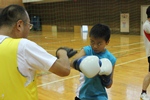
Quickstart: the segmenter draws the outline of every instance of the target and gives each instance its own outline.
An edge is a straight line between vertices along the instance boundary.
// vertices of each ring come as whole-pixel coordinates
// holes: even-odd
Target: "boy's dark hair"
[[[148,18],[150,18],[150,6],[149,6],[146,11],[147,17]]]
[[[98,38],[102,38],[107,42],[110,38],[110,30],[108,26],[100,24],[97,24],[93,26],[90,31],[89,36],[89,37],[93,36],[91,37]]]
[[[24,9],[22,6],[16,5],[10,5],[8,6],[1,11],[0,16],[0,27],[4,25],[5,26],[6,25],[7,26],[11,26],[15,24],[18,20],[22,20],[24,22],[28,21],[27,20],[25,7]]]

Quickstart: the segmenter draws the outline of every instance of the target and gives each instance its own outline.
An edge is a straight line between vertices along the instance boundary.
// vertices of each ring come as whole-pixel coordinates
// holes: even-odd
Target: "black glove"
[[[70,58],[76,54],[77,52],[77,50],[73,50],[72,48],[64,47],[59,47],[56,52],[56,57],[58,58],[57,54],[58,50],[62,49],[65,50],[66,50],[68,58]]]
[[[107,75],[101,75],[100,78],[103,86],[107,87],[108,86],[112,83],[111,74],[109,75],[105,76]]]

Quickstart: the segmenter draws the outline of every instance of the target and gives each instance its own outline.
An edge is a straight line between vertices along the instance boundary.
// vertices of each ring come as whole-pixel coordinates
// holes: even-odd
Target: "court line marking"
[[[139,44],[143,44],[145,42],[134,42],[136,43],[127,44],[123,44],[115,46],[111,46],[114,47],[118,47],[127,46]]]
[[[146,58],[147,57],[143,57],[141,58],[132,60],[122,63],[116,65],[114,66],[119,66],[130,63],[141,60]]]
[[[134,48],[126,50],[114,52],[111,54],[115,54],[128,51],[134,50],[142,48],[144,49],[144,46],[141,47],[135,48]]]
[[[41,84],[36,87],[41,87],[47,85],[58,82],[70,79],[81,76],[79,75],[74,75],[74,76],[61,79],[54,81],[42,84]]]
[[[75,76],[68,77],[54,81],[42,84],[38,85],[37,86],[37,87],[41,87],[46,85],[53,84],[54,83],[63,81],[74,78],[81,76],[79,75],[73,75]],[[119,66],[130,63],[140,60],[145,59],[147,57],[143,57],[141,58],[140,58],[132,60],[122,63],[116,65],[114,66]]]

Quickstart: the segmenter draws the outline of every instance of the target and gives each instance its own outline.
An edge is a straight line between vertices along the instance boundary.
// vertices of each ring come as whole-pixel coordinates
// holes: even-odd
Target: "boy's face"
[[[92,35],[90,38],[90,44],[95,53],[103,52],[105,48],[106,45],[108,45],[109,41],[107,42],[102,38],[94,38]]]

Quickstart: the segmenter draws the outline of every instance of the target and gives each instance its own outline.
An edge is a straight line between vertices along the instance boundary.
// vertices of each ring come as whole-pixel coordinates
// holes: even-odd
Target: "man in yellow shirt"
[[[37,93],[36,84],[36,80],[35,76],[36,74],[36,70],[50,71],[51,72],[57,75],[61,76],[65,76],[69,75],[70,71],[70,65],[69,58],[76,54],[76,51],[70,48],[65,47],[61,47],[57,49],[56,53],[56,57],[50,54],[45,50],[41,47],[35,43],[27,39],[26,39],[31,28],[32,28],[32,24],[30,24],[30,21],[29,16],[26,10],[22,6],[16,5],[10,5],[5,8],[2,11],[0,15],[0,100],[38,100]]]

